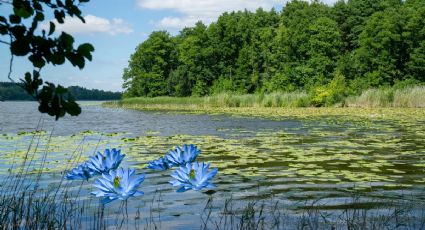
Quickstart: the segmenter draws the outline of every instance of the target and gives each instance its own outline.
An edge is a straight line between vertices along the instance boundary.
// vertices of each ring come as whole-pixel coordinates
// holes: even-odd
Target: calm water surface
[[[145,112],[101,107],[99,102],[83,102],[83,113],[77,117],[65,117],[58,121],[38,113],[36,104],[31,102],[0,102],[0,176],[18,170],[28,149],[34,152],[30,166],[34,170],[40,167],[44,169],[42,184],[47,188],[60,182],[62,173],[98,150],[115,147],[127,154],[123,167],[136,167],[139,172],[146,173],[146,179],[141,188],[146,196],[130,199],[128,205],[129,215],[134,217],[140,211],[142,216],[153,215],[161,224],[161,228],[186,229],[190,226],[199,229],[201,212],[210,197],[218,205],[212,209],[218,212],[225,199],[231,198],[242,203],[261,199],[278,201],[292,210],[295,215],[307,205],[314,203],[324,210],[341,210],[347,207],[357,208],[378,209],[383,201],[405,201],[415,203],[425,202],[425,117],[413,122],[395,122],[383,120],[366,120],[331,117],[298,120],[290,119],[275,120],[219,115],[189,115],[159,112]],[[174,146],[192,142],[201,148],[202,153],[198,160],[209,162],[220,171],[214,181],[217,186],[213,195],[196,192],[177,193],[169,183],[171,171],[159,172],[144,169],[146,162],[161,156]],[[82,185],[82,195],[96,207],[97,199],[89,195],[92,188],[89,182]],[[105,208],[111,216],[120,211],[120,202],[115,202]],[[78,182],[67,182],[66,186],[78,187]],[[45,152],[49,153],[44,164],[43,156]],[[352,204],[354,193],[359,200]]]

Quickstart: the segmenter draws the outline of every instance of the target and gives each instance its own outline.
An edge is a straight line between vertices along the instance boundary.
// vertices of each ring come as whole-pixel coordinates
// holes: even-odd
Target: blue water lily
[[[188,163],[180,167],[170,175],[176,179],[169,182],[174,186],[182,186],[176,192],[184,192],[188,190],[201,190],[205,188],[213,188],[216,186],[209,181],[217,174],[218,170],[217,168],[211,169],[213,170],[208,171],[210,164],[200,163],[197,162],[193,163]]]
[[[136,175],[135,170],[131,169],[125,169],[121,168],[116,170],[111,170],[110,172],[102,174],[102,177],[95,181],[94,185],[98,190],[91,193],[97,197],[102,197],[101,203],[105,204],[113,201],[118,199],[121,200],[126,200],[130,197],[135,196],[139,196],[145,194],[141,191],[136,190],[144,180],[145,176],[144,174]]]
[[[99,152],[94,156],[90,157],[90,158],[87,163],[87,165],[90,169],[99,173],[100,174],[108,172],[111,170],[117,169],[120,164],[125,156],[125,154],[121,154],[121,151],[114,148],[110,150],[109,149],[105,149],[104,154],[103,154]]]
[[[97,173],[98,172],[94,171],[87,166],[86,163],[84,163],[79,165],[70,171],[65,177],[66,179],[71,180],[87,180],[97,174]]]
[[[157,170],[166,170],[170,168],[170,162],[164,157],[159,158],[159,159],[148,162],[148,164],[147,168]]]
[[[182,148],[178,147],[176,147],[176,149],[171,151],[165,156],[171,166],[180,166],[185,165],[188,163],[192,163],[197,157],[200,153],[201,151],[194,145],[193,144],[189,145],[183,144]]]

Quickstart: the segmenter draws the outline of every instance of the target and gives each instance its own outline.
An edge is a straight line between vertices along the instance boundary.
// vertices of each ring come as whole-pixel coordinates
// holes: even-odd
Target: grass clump
[[[425,108],[425,86],[409,86],[402,88],[389,88],[371,89],[364,91],[361,95],[354,97],[350,97],[346,99],[346,104],[350,107],[360,107],[371,108],[390,107],[413,108]]]
[[[129,106],[135,105],[148,106],[164,106],[168,105],[179,106],[187,106],[199,108],[215,108],[219,107],[223,108],[246,107],[305,107],[309,106],[309,95],[304,92],[292,92],[288,93],[278,92],[267,94],[244,94],[240,95],[229,92],[223,92],[215,95],[203,97],[161,97],[149,98],[145,97],[131,98],[126,98],[119,102],[109,102],[104,105],[111,106],[116,105],[120,106],[124,105]]]

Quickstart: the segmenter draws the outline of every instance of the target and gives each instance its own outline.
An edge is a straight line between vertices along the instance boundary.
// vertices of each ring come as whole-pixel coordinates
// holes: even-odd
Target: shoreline
[[[151,111],[175,113],[193,114],[226,115],[263,118],[272,119],[292,118],[305,119],[309,119],[322,117],[347,117],[372,120],[402,120],[407,119],[411,122],[412,120],[425,122],[425,108],[396,108],[392,107],[388,108],[370,108],[348,107],[297,107],[293,108],[289,107],[215,107],[207,105],[193,104],[156,104],[130,103],[125,101],[113,102],[106,102],[101,105],[105,107],[129,109],[141,111]]]

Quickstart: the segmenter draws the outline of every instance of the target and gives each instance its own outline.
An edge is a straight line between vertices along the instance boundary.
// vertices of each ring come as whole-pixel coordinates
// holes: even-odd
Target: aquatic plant
[[[175,150],[170,151],[165,157],[168,161],[170,166],[180,166],[185,165],[188,163],[192,163],[197,157],[200,153],[201,152],[196,146],[192,144],[190,145],[184,144],[181,149],[178,145]]]
[[[145,174],[135,175],[135,170],[131,169],[125,169],[121,168],[116,170],[112,170],[107,173],[102,174],[102,177],[95,181],[94,186],[99,189],[91,193],[97,197],[104,197],[101,199],[101,203],[104,204],[111,202],[118,199],[121,200],[126,200],[130,197],[135,196],[139,196],[145,194],[141,191],[136,190],[144,180]]]
[[[125,154],[121,154],[121,151],[114,148],[110,150],[109,149],[105,149],[104,154],[103,154],[99,152],[94,156],[90,157],[86,164],[90,169],[100,174],[109,172],[111,170],[117,169],[120,164],[125,156]]]
[[[94,171],[87,166],[86,162],[82,164],[80,164],[69,172],[65,177],[66,179],[71,180],[87,180],[92,177],[96,175],[97,173],[98,172]]]
[[[147,168],[156,170],[160,170],[163,171],[168,169],[171,168],[170,163],[165,157],[162,157],[156,160],[150,161],[149,160]]]
[[[169,182],[174,186],[182,186],[176,192],[184,192],[188,190],[201,190],[205,188],[213,188],[216,186],[209,181],[218,173],[218,167],[208,171],[210,164],[200,163],[196,162],[194,163],[187,163],[186,165],[182,166],[172,173],[171,176],[176,179]]]

